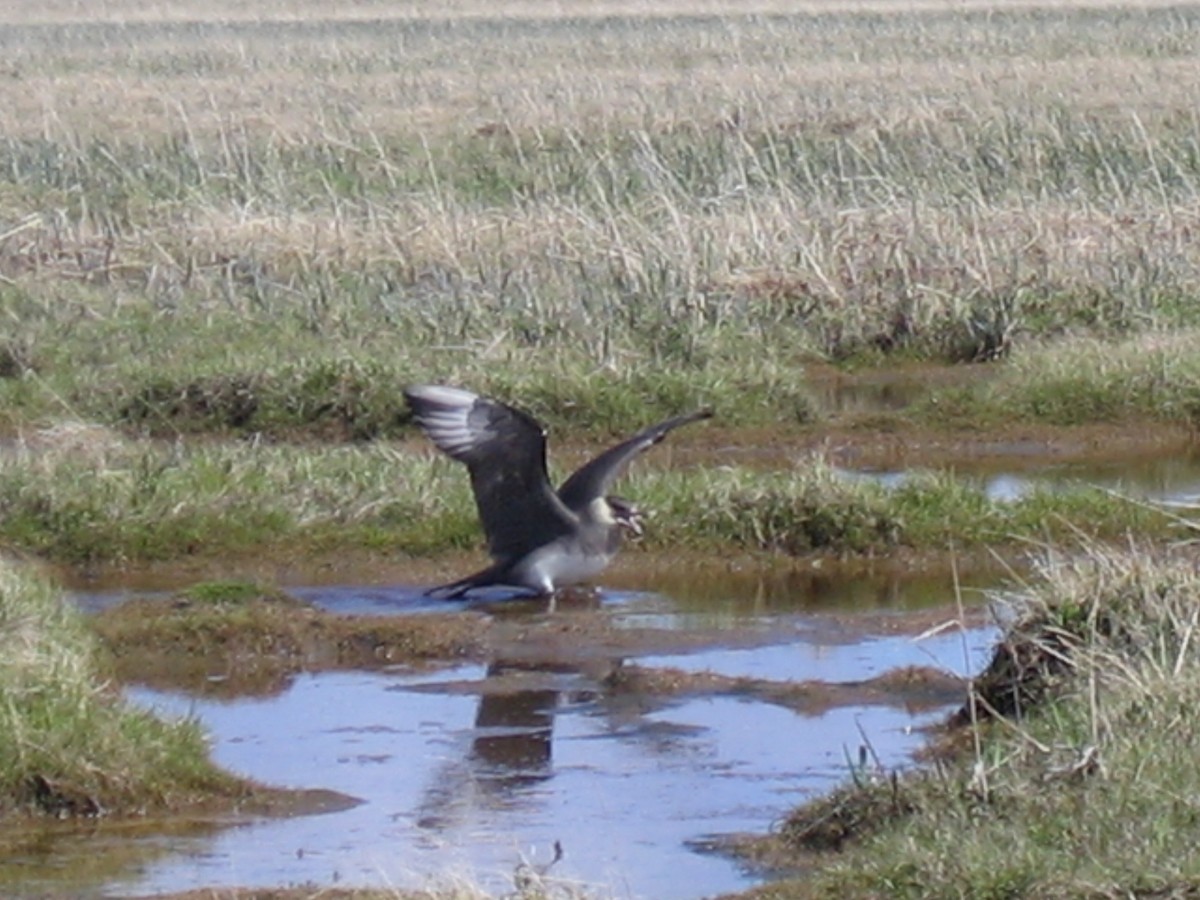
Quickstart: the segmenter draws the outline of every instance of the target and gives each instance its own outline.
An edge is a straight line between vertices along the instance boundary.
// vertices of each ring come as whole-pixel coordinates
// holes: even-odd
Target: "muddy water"
[[[919,694],[863,689],[862,682],[900,667],[925,666],[960,674],[980,668],[993,633],[985,627],[915,636],[951,614],[928,608],[952,600],[949,580],[856,576],[840,586],[835,576],[705,578],[689,592],[687,573],[662,574],[658,592],[612,592],[552,614],[531,604],[492,610],[519,636],[484,660],[418,673],[406,668],[301,673],[274,696],[220,698],[129,686],[132,701],[171,715],[196,715],[212,735],[215,758],[229,769],[275,785],[333,790],[360,802],[319,814],[145,834],[66,833],[46,836],[35,852],[0,864],[0,885],[17,881],[31,892],[55,890],[70,875],[73,896],[129,896],[202,887],[314,884],[412,886],[463,877],[498,894],[511,891],[520,865],[544,866],[564,851],[545,876],[592,886],[599,895],[686,900],[746,887],[767,877],[704,849],[722,834],[765,831],[795,804],[844,780],[862,752],[884,769],[905,767],[923,740],[921,727],[939,720],[955,700],[955,689]],[[414,587],[391,585],[296,588],[312,602],[348,614],[437,614]],[[112,847],[113,865],[89,879],[78,874],[100,847]],[[604,623],[602,650],[566,626],[595,620]],[[849,617],[824,611],[845,603],[861,611]],[[811,683],[794,697],[785,690],[799,681]],[[113,597],[92,595],[88,605],[105,605]]]

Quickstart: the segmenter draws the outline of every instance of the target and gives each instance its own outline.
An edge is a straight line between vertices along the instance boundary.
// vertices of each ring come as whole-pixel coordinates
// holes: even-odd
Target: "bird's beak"
[[[618,525],[626,529],[634,538],[641,538],[644,534],[644,528],[642,516],[639,512],[634,511],[630,515],[621,517],[618,521]]]

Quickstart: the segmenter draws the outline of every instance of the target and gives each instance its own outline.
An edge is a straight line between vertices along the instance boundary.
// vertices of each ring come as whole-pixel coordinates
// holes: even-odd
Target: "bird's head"
[[[642,512],[632,503],[620,497],[609,495],[605,499],[613,519],[616,525],[626,530],[635,537],[641,537],[644,533],[644,517]]]

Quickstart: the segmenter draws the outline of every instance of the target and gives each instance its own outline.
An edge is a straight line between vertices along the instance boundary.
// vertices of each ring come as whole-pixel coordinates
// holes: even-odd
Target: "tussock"
[[[1142,895],[1187,896],[1200,887],[1200,871],[1191,852],[1200,819],[1191,798],[1200,790],[1193,754],[1197,733],[1191,712],[1200,696],[1200,650],[1194,641],[1200,606],[1200,580],[1191,551],[1109,547],[1088,543],[1073,552],[1048,552],[1029,579],[1003,597],[1012,617],[990,666],[976,682],[977,700],[957,717],[962,722],[979,721],[976,743],[930,770],[895,779],[867,778],[793,814],[780,833],[794,848],[841,845],[844,855],[820,869],[814,881],[772,889],[778,898],[838,895],[1096,897]]]
[[[236,780],[217,771],[208,760],[207,744],[195,722],[165,722],[125,704],[105,682],[94,644],[80,617],[48,582],[20,564],[0,560],[0,631],[4,636],[4,651],[0,658],[0,814],[39,813],[62,817],[136,813],[219,796],[234,796],[245,790]]]

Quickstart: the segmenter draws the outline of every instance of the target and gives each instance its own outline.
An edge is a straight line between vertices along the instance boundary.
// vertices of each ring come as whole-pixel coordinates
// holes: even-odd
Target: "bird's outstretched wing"
[[[713,411],[705,409],[672,418],[644,429],[632,437],[610,448],[581,467],[568,478],[559,489],[558,496],[569,510],[579,512],[598,497],[604,496],[629,461],[638,454],[660,441],[671,431],[686,424],[711,417]]]
[[[407,387],[404,394],[418,424],[439,449],[468,467],[478,510],[492,556],[502,561],[517,557],[572,531],[576,518],[555,493],[548,479],[546,467],[546,442],[543,427],[527,413],[458,388],[431,385]]]

